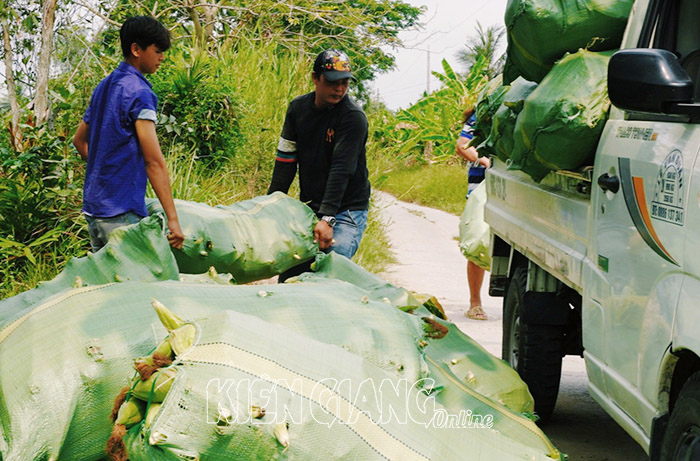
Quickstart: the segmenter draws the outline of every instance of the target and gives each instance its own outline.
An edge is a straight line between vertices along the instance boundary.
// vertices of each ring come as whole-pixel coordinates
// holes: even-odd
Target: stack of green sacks
[[[371,454],[376,450],[402,460],[405,453],[424,459],[451,459],[466,451],[499,459],[547,459],[548,455],[558,460],[559,453],[526,415],[531,414],[534,405],[526,386],[507,364],[489,354],[450,323],[442,321],[420,306],[411,316],[385,301],[373,301],[371,293],[347,282],[320,277],[306,282],[261,286],[216,285],[179,282],[129,282],[71,289],[49,298],[0,326],[0,418],[2,422],[1,459],[101,459],[110,435],[119,436],[129,459],[175,459],[179,456],[224,459],[270,459],[285,452],[303,459],[330,459]],[[164,324],[149,306],[155,297],[190,326],[184,345],[180,349],[167,340],[174,354],[166,352],[164,338],[183,326]],[[115,434],[110,418],[115,398],[126,385],[130,403],[115,415],[124,432]],[[161,364],[161,369],[146,380],[133,374],[134,356],[137,367]],[[265,411],[266,417],[252,421],[253,406]],[[155,352],[173,361],[166,364]]]
[[[493,116],[502,102],[503,98],[509,87],[502,85],[502,75],[499,75],[487,83],[478,95],[475,107],[475,113],[476,121],[473,134],[474,136],[470,144],[478,149],[480,155],[493,155],[492,146],[486,142],[491,131],[492,120]]]
[[[492,356],[426,303],[370,274],[339,254],[319,255],[314,266],[318,273],[300,276],[294,284],[238,286],[212,269],[202,276],[178,279],[175,261],[164,235],[163,218],[157,215],[113,233],[107,246],[90,257],[75,260],[52,282],[0,303],[0,459],[104,459],[106,446],[112,459],[269,459],[285,456],[303,459],[387,458],[394,459],[454,459],[467,452],[481,459],[560,459],[561,455],[532,421],[533,401],[526,385],[506,363]],[[269,196],[243,204],[233,216],[244,221],[271,202]],[[239,266],[238,279],[259,278],[261,264],[275,265],[263,257],[263,263]],[[203,207],[198,229],[210,229],[209,217],[219,215]],[[249,239],[258,246],[272,246],[269,241]],[[250,254],[264,255],[266,248],[251,248]],[[258,215],[262,225],[270,225],[271,217]],[[279,260],[296,259],[280,253]]]
[[[514,131],[517,118],[523,108],[525,99],[536,88],[537,84],[519,77],[512,83],[508,92],[504,95],[502,103],[492,118],[492,126],[490,135],[486,143],[491,146],[495,156],[505,162],[509,159],[514,146]]]
[[[324,285],[347,299],[327,307],[322,316],[300,328],[299,320],[270,321],[270,316],[226,310],[197,320],[198,338],[193,347],[181,355],[176,379],[153,421],[130,428],[123,441],[130,460],[221,459],[276,459],[281,456],[302,459],[456,459],[467,453],[475,459],[559,459],[563,458],[532,421],[472,390],[490,369],[490,377],[510,380],[508,368],[476,348],[465,349],[465,337],[453,326],[433,319],[428,323],[373,301],[351,307],[362,291],[338,281],[320,283],[318,292],[325,294]],[[399,347],[405,358],[416,356],[425,367],[419,375],[404,366],[406,361],[386,362],[387,347]],[[261,298],[274,311],[279,311],[279,296],[293,289],[302,290],[303,284],[291,284],[271,291]],[[405,327],[415,343],[385,342]],[[358,347],[371,344],[379,354],[358,353]],[[399,322],[379,323],[385,312]],[[325,328],[310,328],[315,323]]]
[[[511,156],[510,169],[522,170],[536,181],[540,181],[551,171],[562,169],[575,169],[587,164],[592,164],[599,138],[608,115],[610,104],[607,92],[607,65],[612,52],[597,53],[581,50],[576,53],[565,56],[525,100],[522,111],[517,118],[514,135],[514,146]]]
[[[269,195],[261,196],[228,206],[220,205],[213,207],[203,204],[179,200],[175,202],[181,227],[186,238],[182,250],[173,250],[181,273],[200,274],[213,267],[220,273],[230,273],[237,283],[242,284],[271,277],[315,256],[319,246],[314,243],[313,230],[317,219],[313,211],[303,203],[280,192]],[[147,200],[149,214],[162,212],[162,207],[156,199]]]
[[[570,2],[558,0],[509,0],[506,9],[505,19],[508,43],[506,64],[504,72],[504,82],[509,83],[519,76],[538,83],[545,77],[556,61],[560,59],[568,52],[576,52],[580,47],[592,51],[605,51],[619,48],[633,2],[633,0],[579,0]]]

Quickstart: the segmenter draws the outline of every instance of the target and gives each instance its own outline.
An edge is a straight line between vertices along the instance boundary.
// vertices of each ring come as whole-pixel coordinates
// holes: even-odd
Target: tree
[[[5,73],[5,77],[8,94],[11,116],[9,129],[10,133],[12,146],[15,151],[21,151],[21,131],[19,125],[20,111],[14,77],[13,56],[10,37],[11,35],[10,26],[8,18],[10,11],[2,3],[2,11],[0,11],[0,26],[2,27]]]
[[[207,2],[196,2],[192,0],[174,0],[167,2],[152,0],[131,1],[117,0],[117,5],[104,1],[91,11],[112,23],[120,24],[126,17],[138,14],[152,15],[166,25],[178,40],[190,40],[197,48],[212,51],[223,45],[234,45],[242,41],[249,43],[276,43],[280,48],[312,57],[325,48],[341,48],[349,55],[359,80],[371,80],[380,72],[390,69],[395,59],[381,47],[400,45],[398,34],[401,30],[415,25],[423,9],[398,0],[294,0],[211,0]],[[364,94],[364,87],[361,83],[360,92]]]
[[[464,46],[456,55],[457,60],[465,65],[469,70],[480,57],[484,57],[488,66],[488,75],[491,78],[501,73],[505,62],[505,55],[495,56],[498,48],[505,34],[505,28],[501,25],[493,25],[484,30],[481,24],[477,20],[476,33],[468,37]]]
[[[36,125],[44,124],[48,118],[49,107],[47,97],[52,48],[57,0],[44,0],[42,7],[41,36],[41,45],[39,53],[39,60],[37,70],[36,90],[34,100],[34,110]]]

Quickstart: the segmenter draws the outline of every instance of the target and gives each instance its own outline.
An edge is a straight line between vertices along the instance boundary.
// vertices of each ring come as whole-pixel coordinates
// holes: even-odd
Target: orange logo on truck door
[[[679,265],[662,244],[654,228],[647,205],[644,188],[644,180],[640,177],[633,177],[631,173],[630,159],[626,158],[619,158],[620,176],[625,202],[633,222],[643,239],[651,248],[656,253],[664,259],[675,265]]]

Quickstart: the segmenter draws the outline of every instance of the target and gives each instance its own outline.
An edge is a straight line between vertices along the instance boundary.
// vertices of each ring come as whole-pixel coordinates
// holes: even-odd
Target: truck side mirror
[[[693,105],[694,86],[692,81],[674,54],[669,51],[660,49],[640,49],[619,50],[611,58],[608,65],[608,91],[612,103],[619,108],[628,111],[661,114],[695,114],[700,113],[700,105]]]

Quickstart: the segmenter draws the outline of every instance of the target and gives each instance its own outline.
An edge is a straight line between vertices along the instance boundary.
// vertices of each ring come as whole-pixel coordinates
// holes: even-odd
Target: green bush
[[[211,58],[203,52],[193,54],[181,49],[174,49],[168,52],[168,58],[161,70],[152,76],[153,90],[159,98],[160,106],[159,135],[164,143],[180,143],[187,149],[195,149],[198,157],[220,162],[224,159],[234,157],[241,140],[236,89],[226,74],[233,71],[222,66],[220,60]]]
[[[7,147],[0,147],[0,227],[0,297],[32,286],[38,279],[51,278],[70,257],[84,254],[87,235],[84,221],[80,217],[82,193],[82,167],[67,138],[57,135],[52,130],[35,128],[24,125],[23,130],[25,150],[19,154]],[[30,281],[24,280],[29,273],[34,273]]]

